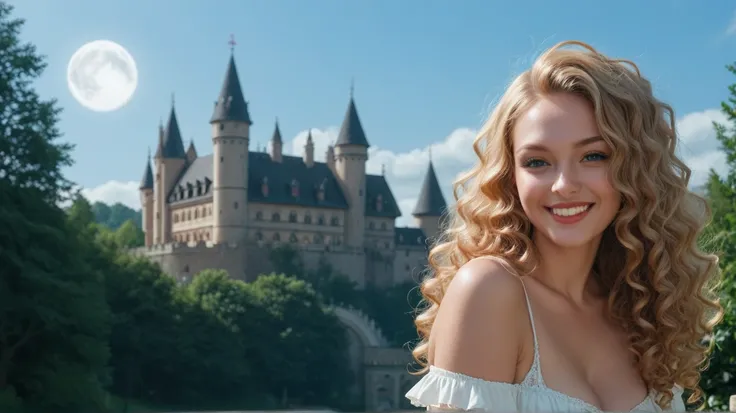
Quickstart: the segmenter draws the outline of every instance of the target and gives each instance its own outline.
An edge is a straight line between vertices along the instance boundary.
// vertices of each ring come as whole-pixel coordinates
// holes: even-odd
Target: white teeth
[[[585,206],[580,206],[572,208],[553,208],[552,210],[553,214],[561,216],[573,216],[584,212],[589,209],[591,205],[587,205]]]

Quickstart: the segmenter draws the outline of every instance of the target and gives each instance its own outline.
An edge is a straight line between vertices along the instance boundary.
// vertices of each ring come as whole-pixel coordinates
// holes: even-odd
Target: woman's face
[[[613,220],[620,207],[620,195],[612,186],[609,177],[609,160],[612,150],[600,136],[591,104],[583,98],[573,94],[557,93],[542,98],[517,120],[513,134],[515,181],[522,206],[536,232],[561,247],[579,247],[598,240],[603,231]]]

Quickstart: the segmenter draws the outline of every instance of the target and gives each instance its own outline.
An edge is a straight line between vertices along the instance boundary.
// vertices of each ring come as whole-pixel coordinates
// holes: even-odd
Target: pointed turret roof
[[[359,145],[367,147],[370,146],[368,142],[360,120],[357,111],[353,97],[351,95],[350,100],[335,146],[348,145]]]
[[[279,126],[278,119],[277,121],[276,119],[274,132],[271,140],[274,142],[282,143],[282,137]]]
[[[150,157],[150,149],[148,158],[146,162],[146,167],[139,188],[140,190],[153,189],[154,182],[153,179],[153,174],[151,166]]]
[[[163,133],[163,138],[159,145],[156,154],[156,158],[185,158],[186,154],[181,136],[181,134],[174,106],[172,105],[170,115],[165,129]]]
[[[244,97],[237,72],[233,55],[231,54],[226,74],[220,94],[216,103],[215,108],[210,123],[225,121],[231,121],[244,122],[250,125],[252,123]]]
[[[187,154],[191,154],[190,153],[194,154],[195,158],[197,156],[197,152],[195,147],[193,139],[190,142],[190,143],[187,150]]]
[[[436,174],[431,160],[430,159],[429,167],[424,179],[416,206],[412,214],[415,216],[442,216],[447,206],[446,202],[442,193]]]

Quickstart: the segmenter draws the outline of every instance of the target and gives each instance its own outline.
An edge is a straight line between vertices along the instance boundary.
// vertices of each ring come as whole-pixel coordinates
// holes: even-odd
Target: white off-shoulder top
[[[517,384],[489,381],[430,366],[429,371],[406,395],[413,405],[431,410],[459,410],[510,413],[516,412],[523,413],[578,412],[603,413],[601,409],[583,400],[565,394],[547,387],[541,374],[539,350],[533,315],[528,295],[524,287],[534,340],[534,357],[532,366],[522,382]],[[669,409],[663,411],[656,402],[656,392],[652,391],[637,405],[627,413],[642,412],[658,413],[663,412],[682,412],[686,411],[682,396],[684,391],[676,385],[673,389],[674,396]]]

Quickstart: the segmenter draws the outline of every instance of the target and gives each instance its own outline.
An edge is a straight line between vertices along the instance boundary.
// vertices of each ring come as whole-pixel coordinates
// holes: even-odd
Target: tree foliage
[[[108,228],[113,231],[116,230],[127,222],[132,221],[137,228],[142,228],[142,214],[140,210],[135,210],[127,206],[120,203],[116,203],[109,205],[99,201],[92,204],[92,209],[97,223]]]
[[[728,410],[728,397],[736,392],[736,318],[736,84],[729,86],[730,97],[721,106],[728,120],[728,124],[714,124],[717,137],[726,156],[728,171],[724,177],[711,170],[706,191],[714,218],[705,232],[701,244],[720,255],[720,267],[722,274],[721,302],[724,308],[724,319],[714,333],[715,348],[710,360],[710,366],[703,374],[701,385],[708,396],[707,402],[708,407],[718,410]],[[736,74],[736,65],[726,66],[731,73]]]

